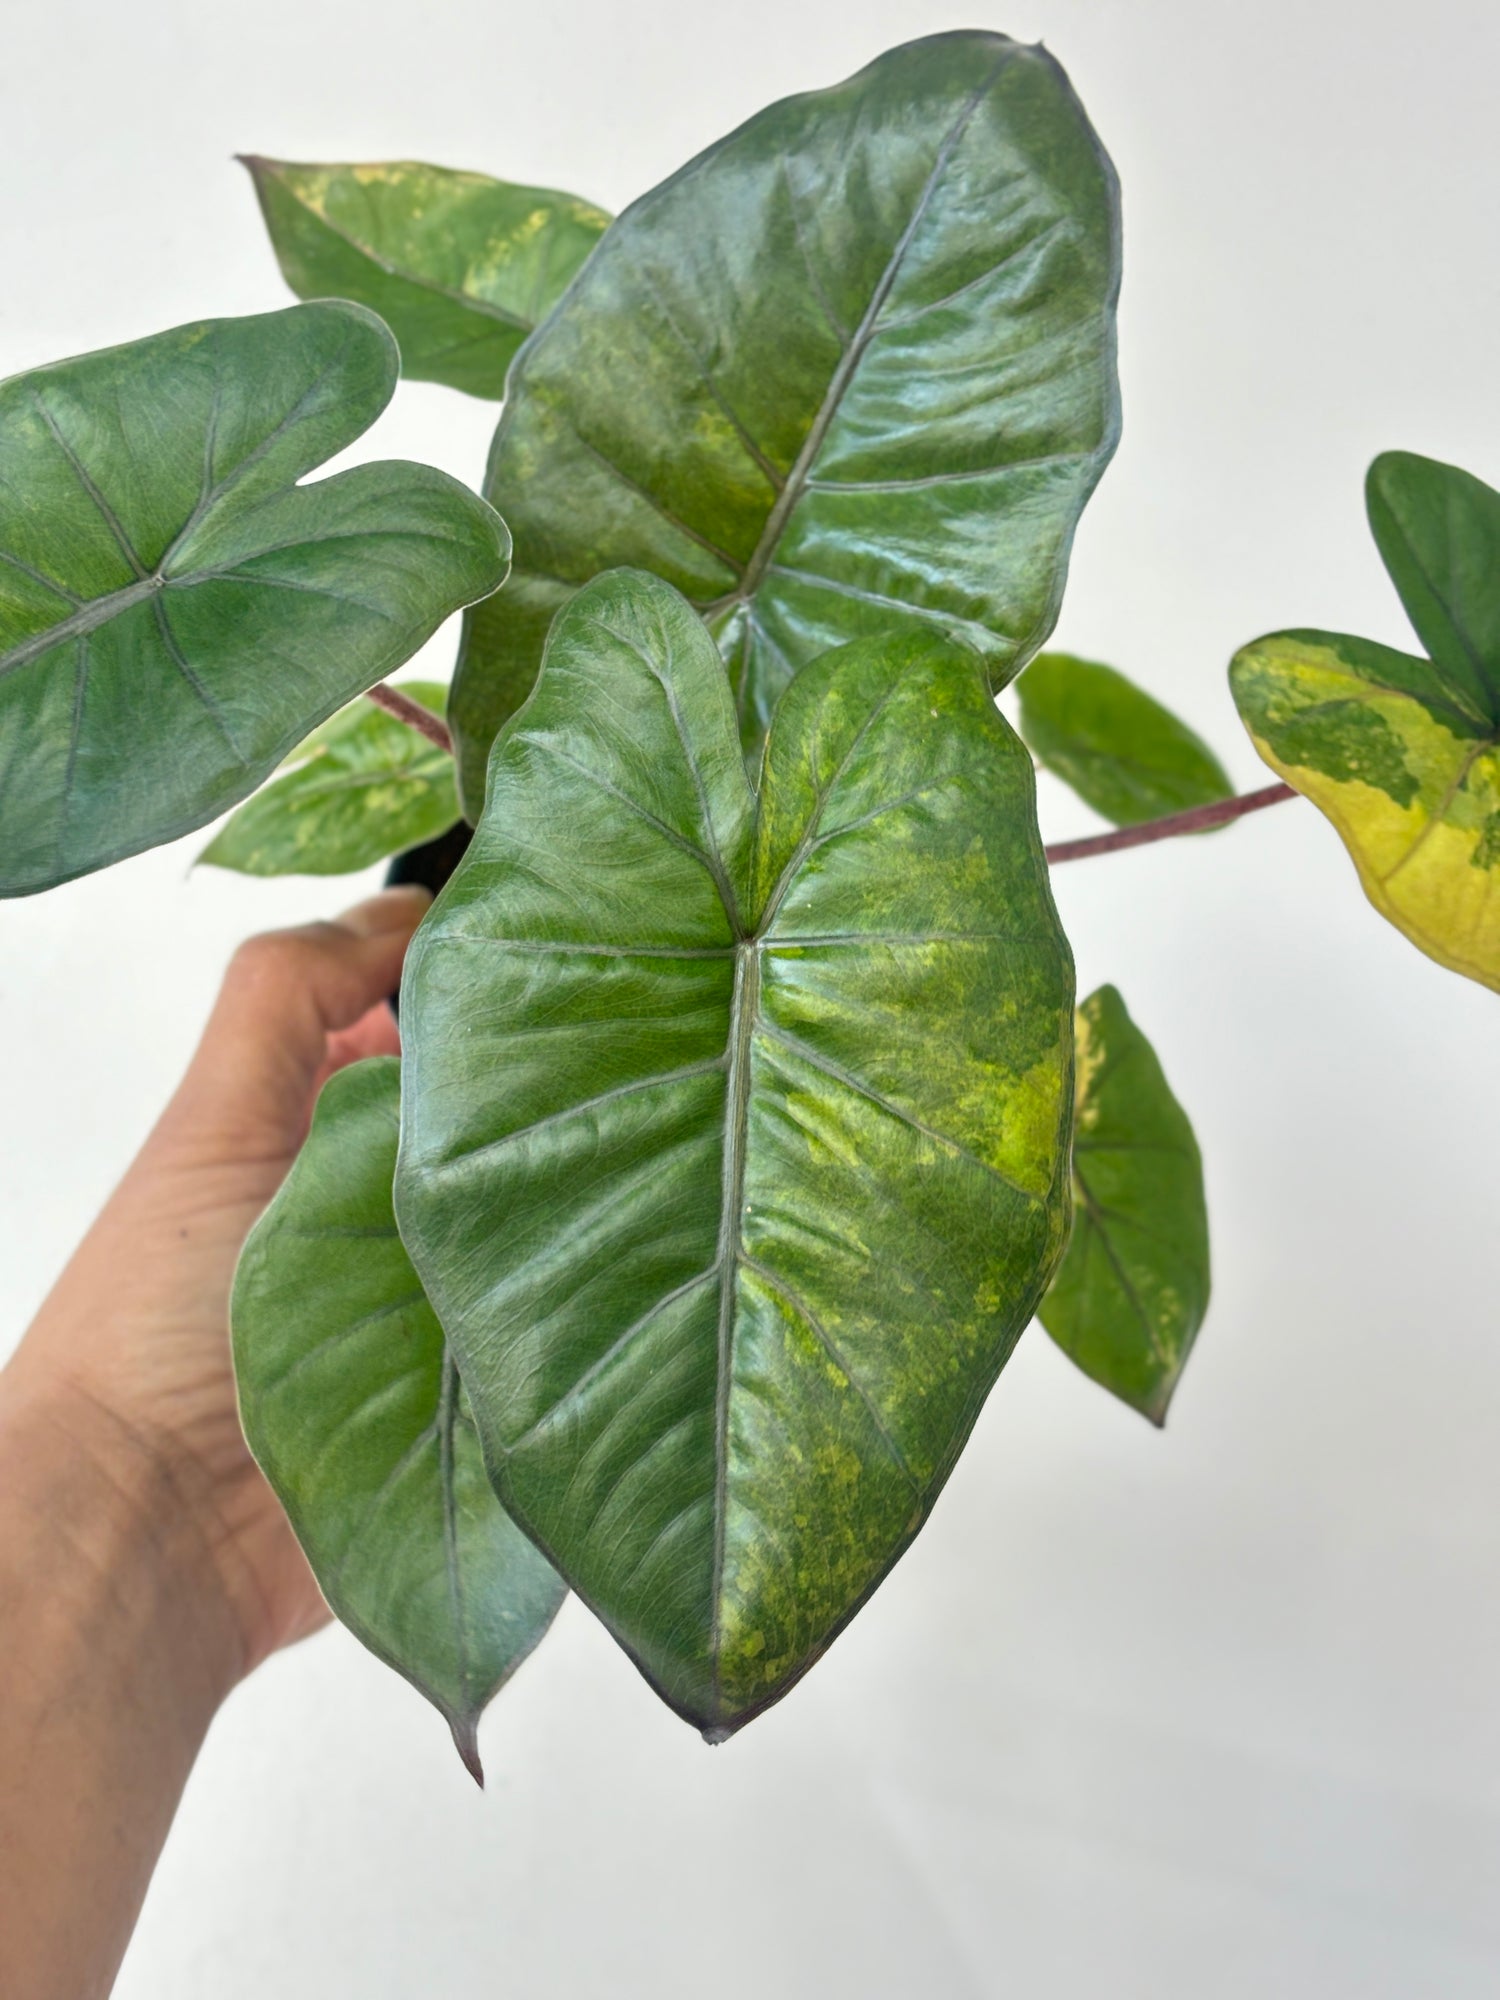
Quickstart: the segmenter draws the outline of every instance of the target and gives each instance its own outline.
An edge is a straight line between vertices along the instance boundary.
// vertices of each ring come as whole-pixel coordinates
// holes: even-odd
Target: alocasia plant
[[[476,1776],[478,1714],[575,1588],[678,1712],[717,1740],[774,1702],[818,1657],[918,1533],[1012,1347],[1034,1313],[1084,1372],[1160,1424],[1205,1314],[1211,1284],[1202,1164],[1188,1118],[1116,989],[1076,1002],[1048,864],[1220,825],[1304,791],[1339,827],[1375,904],[1443,964],[1500,987],[1500,496],[1455,468],[1390,453],[1371,469],[1371,525],[1428,657],[1305,630],[1246,646],[1231,669],[1235,701],[1280,783],[1236,797],[1210,748],[1115,669],[1040,649],[1056,620],[1073,529],[1115,443],[1119,209],[1111,165],[1051,56],[974,31],[899,47],[842,85],[770,107],[610,221],[578,198],[415,162],[319,166],[248,159],[283,272],[309,304],[180,329],[0,384],[0,892],[25,895],[180,835],[237,806],[201,858],[247,872],[452,874],[411,948],[400,1013],[406,1051],[333,1078],[296,1167],[248,1242],[234,1292],[234,1345],[246,1431],[336,1612],[439,1707]],[[482,499],[423,466],[368,465],[299,483],[368,427],[389,396],[402,371],[503,402]],[[1043,849],[1024,742],[1114,829]],[[469,607],[454,687],[384,681],[459,607]],[[1018,674],[1019,738],[993,699]]]

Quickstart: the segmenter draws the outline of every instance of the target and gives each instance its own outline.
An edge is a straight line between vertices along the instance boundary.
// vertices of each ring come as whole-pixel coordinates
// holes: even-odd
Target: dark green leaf
[[[1112,170],[1061,71],[1044,50],[969,31],[895,49],[840,87],[773,105],[635,204],[610,231],[572,289],[517,358],[486,484],[517,536],[517,573],[502,601],[468,620],[452,704],[465,809],[478,813],[490,740],[531,688],[552,614],[588,578],[617,564],[635,564],[674,582],[704,615],[731,669],[745,748],[758,746],[778,694],[795,672],[832,645],[889,629],[949,631],[982,652],[996,686],[1015,674],[1052,628],[1075,523],[1115,443],[1114,308],[1118,282],[1118,202]]]
[[[1500,494],[1462,469],[1410,453],[1390,452],[1375,458],[1367,478],[1367,507],[1377,546],[1416,631],[1430,655],[1437,679],[1472,719],[1489,725],[1492,734],[1500,724]]]
[[[1070,786],[1092,809],[1118,825],[1129,825],[1229,797],[1234,789],[1221,765],[1201,738],[1164,707],[1113,668],[1062,654],[1044,654],[1032,662],[1018,681],[1021,734],[1040,762]]]
[[[503,395],[507,368],[522,340],[555,303],[610,222],[606,213],[572,196],[409,161],[361,165],[309,165],[246,156],[243,162],[251,173],[281,269],[291,289],[304,299],[347,297],[372,307],[387,320],[400,342],[402,373],[495,399]]]
[[[1206,1311],[1210,1292],[1209,1249],[1201,1157],[1189,1120],[1166,1081],[1158,1059],[1113,986],[1104,986],[1079,1005],[1076,1032],[1076,1114],[1073,1149],[1074,1227],[1066,1256],[1040,1308],[1040,1318],[1056,1342],[1088,1375],[1160,1425]]]
[[[1066,1229],[1073,978],[1036,831],[1031,760],[992,703],[981,659],[931,632],[909,631],[834,652],[792,682],[771,729],[759,802],[746,782],[728,678],[702,622],[666,583],[624,571],[596,580],[556,621],[535,695],[497,741],[487,808],[468,854],[412,946],[401,1002],[409,1042],[397,1216],[468,1382],[491,1476],[507,1505],[682,1715],[723,1735],[773,1701],[814,1661],[915,1535],[1052,1270]]]
[[[558,1576],[503,1512],[486,1479],[478,1442],[443,1335],[395,1229],[390,1194],[398,1137],[399,1062],[386,1057],[354,1065],[331,1078],[319,1099],[309,1136],[284,1186],[247,1241],[235,1281],[232,1316],[241,1412],[250,1445],[285,1508],[331,1609],[369,1648],[413,1682],[446,1715],[463,1760],[481,1781],[475,1728],[488,1701],[545,1633],[566,1591]]]
[[[396,348],[382,323],[358,305],[329,302],[246,319],[210,321],[38,370],[0,385],[0,895],[32,893],[195,829],[252,791],[312,726],[403,663],[451,611],[496,587],[506,574],[505,526],[477,496],[435,469],[397,462],[365,464],[307,486],[296,482],[359,435],[386,405],[396,381]]]
[[[287,769],[240,807],[200,857],[201,862],[255,875],[336,874],[364,869],[392,854],[436,837],[459,820],[454,763],[450,754],[363,697],[318,730],[294,754]],[[441,716],[448,690],[440,683],[405,682],[399,691]]]

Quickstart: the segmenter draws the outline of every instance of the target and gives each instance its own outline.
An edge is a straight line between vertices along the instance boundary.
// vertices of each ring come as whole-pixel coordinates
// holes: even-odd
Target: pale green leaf
[[[338,874],[365,869],[388,856],[437,837],[459,819],[453,758],[446,751],[363,697],[308,738],[276,777],[239,808],[201,855],[200,862],[255,875]],[[405,682],[398,691],[441,716],[448,692],[442,683]]]
[[[524,338],[554,305],[610,222],[605,212],[570,195],[410,161],[329,165],[303,164],[245,156],[274,248],[287,283],[304,300],[336,296],[356,300],[381,313],[399,339],[402,373],[496,400],[503,396],[507,367]]]

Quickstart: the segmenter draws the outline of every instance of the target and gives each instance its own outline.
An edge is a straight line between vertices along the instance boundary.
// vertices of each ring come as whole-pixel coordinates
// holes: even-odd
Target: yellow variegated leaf
[[[1233,695],[1259,753],[1275,771],[1322,810],[1345,841],[1371,903],[1425,953],[1451,969],[1500,991],[1500,750],[1495,733],[1458,702],[1429,662],[1360,639],[1303,630],[1272,635],[1243,648],[1230,667]]]

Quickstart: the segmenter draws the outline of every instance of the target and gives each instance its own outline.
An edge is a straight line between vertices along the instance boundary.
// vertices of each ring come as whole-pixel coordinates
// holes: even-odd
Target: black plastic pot
[[[461,820],[443,834],[393,857],[387,871],[386,886],[417,884],[427,887],[435,896],[455,871],[472,838],[473,829],[465,821]],[[391,993],[388,1003],[399,1019],[399,993]]]

